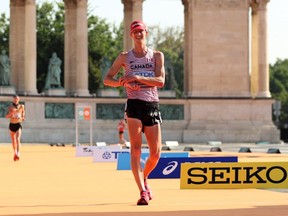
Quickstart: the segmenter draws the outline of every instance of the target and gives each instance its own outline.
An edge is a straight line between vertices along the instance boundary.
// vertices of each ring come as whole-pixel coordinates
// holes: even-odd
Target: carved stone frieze
[[[127,11],[125,10],[129,11],[133,10],[133,6],[138,3],[142,5],[145,0],[121,0],[121,1],[124,6],[124,10]]]
[[[249,6],[249,2],[246,0],[193,0],[194,5],[193,6],[198,9],[214,9],[212,10],[221,9],[233,9],[246,8]],[[182,0],[182,2],[184,1],[185,3],[185,0]]]
[[[87,1],[89,0],[63,0],[65,4],[65,8],[71,9],[80,8],[87,8]]]
[[[26,0],[25,3],[25,5],[35,5],[35,0]]]
[[[264,10],[268,9],[267,8],[267,5],[270,0],[249,0],[250,5],[252,9],[252,13],[255,14],[259,11]]]
[[[134,3],[132,4],[137,3],[142,3],[146,0],[122,0],[120,1],[124,4],[129,4]]]
[[[182,0],[182,3],[184,7],[184,13],[187,13],[189,10],[191,3],[192,5],[193,0]]]
[[[65,5],[65,8],[69,9],[73,9],[74,7],[74,10],[77,6],[77,0],[63,0]]]
[[[10,7],[16,7],[19,6],[17,7],[21,6],[21,7],[25,6],[25,0],[10,0]]]
[[[87,8],[87,0],[78,0],[77,2],[77,6],[83,8]]]

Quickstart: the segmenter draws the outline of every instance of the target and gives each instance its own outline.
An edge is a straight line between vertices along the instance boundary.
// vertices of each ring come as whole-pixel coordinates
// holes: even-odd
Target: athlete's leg
[[[119,132],[119,142],[120,144],[124,144],[125,142],[124,137],[124,133],[123,132]]]
[[[162,141],[161,130],[160,124],[155,124],[157,125],[149,126],[145,126],[145,128],[144,132],[146,137],[147,143],[149,147],[149,156],[146,162],[144,169],[144,179],[147,179],[152,170],[154,169],[158,162],[160,157]]]
[[[21,145],[20,141],[22,133],[22,129],[20,127],[19,129],[15,134],[16,147],[17,153],[18,158],[20,155],[20,149]]]
[[[16,133],[11,131],[10,130],[10,134],[12,145],[13,150],[14,154],[14,160],[17,158],[15,157],[17,154],[17,146],[16,137]]]
[[[127,123],[129,134],[130,145],[131,161],[131,167],[133,175],[137,185],[140,192],[144,190],[145,190],[144,184],[143,173],[143,172],[140,159],[141,159],[141,155],[142,135],[142,124],[140,120],[135,118],[127,118]]]
[[[146,125],[144,132],[145,131],[146,138],[149,148],[149,156],[147,160],[145,165],[143,174],[144,182],[144,186],[147,192],[150,201],[153,197],[152,192],[150,187],[148,186],[147,179],[152,170],[154,169],[158,162],[160,157],[161,149],[161,143],[162,141],[161,136],[161,132],[160,124],[155,125],[147,127]]]

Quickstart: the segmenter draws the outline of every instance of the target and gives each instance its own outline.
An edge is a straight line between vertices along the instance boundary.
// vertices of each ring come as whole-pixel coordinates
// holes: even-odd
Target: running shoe
[[[149,186],[148,185],[146,180],[144,180],[144,185],[149,197],[149,200],[152,200],[153,196],[152,197],[152,192]]]
[[[19,159],[19,157],[16,153],[14,156],[14,161],[18,161]]]
[[[140,198],[137,202],[137,205],[148,205],[149,201],[149,197],[147,191],[142,191],[140,194]]]

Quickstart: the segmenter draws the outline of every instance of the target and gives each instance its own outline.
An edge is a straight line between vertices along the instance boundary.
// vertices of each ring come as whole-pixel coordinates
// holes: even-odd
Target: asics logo
[[[162,172],[163,175],[168,175],[172,173],[177,167],[178,166],[178,162],[176,161],[172,161],[167,164],[169,165],[165,167]]]

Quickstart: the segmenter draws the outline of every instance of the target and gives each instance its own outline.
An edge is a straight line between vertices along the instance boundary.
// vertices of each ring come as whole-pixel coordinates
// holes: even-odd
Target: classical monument
[[[269,90],[269,75],[267,53],[267,9],[269,0],[179,0],[179,4],[183,4],[183,13],[185,38],[184,51],[184,97],[180,99],[161,97],[161,107],[164,120],[163,125],[163,141],[176,140],[182,143],[205,143],[209,141],[220,141],[226,143],[252,142],[267,141],[275,144],[280,141],[279,132],[272,121],[271,111],[273,102]],[[89,94],[88,87],[88,68],[87,5],[87,0],[64,0],[65,6],[65,39],[64,82],[65,96],[39,95],[36,89],[36,9],[35,0],[10,0],[10,43],[9,51],[11,63],[11,84],[26,106],[27,112],[22,141],[42,143],[56,142],[73,143],[75,139],[75,118],[77,114],[77,107],[91,107],[91,113],[93,124],[93,140],[114,143],[118,140],[116,118],[121,120],[126,99],[118,97],[103,97]],[[129,24],[136,19],[142,19],[142,7],[145,0],[122,0],[124,8],[124,22],[125,30],[129,29]],[[89,123],[79,120],[79,139],[81,143],[89,141]],[[2,119],[6,106],[11,100],[10,96],[1,94],[0,99],[0,114]],[[1,123],[1,130],[8,131],[0,134],[0,142],[9,142],[8,125],[7,121],[7,127]],[[132,45],[128,30],[124,34],[124,47],[127,51]]]

